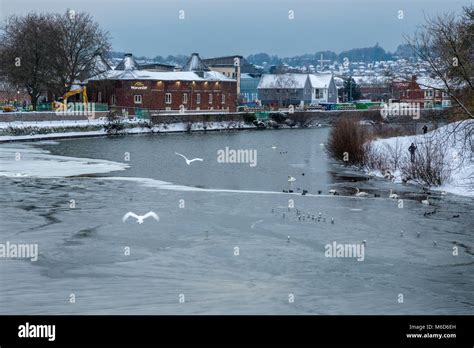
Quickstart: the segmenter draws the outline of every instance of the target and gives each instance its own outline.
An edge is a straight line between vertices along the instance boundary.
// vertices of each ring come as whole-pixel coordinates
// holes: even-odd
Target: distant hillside
[[[289,57],[280,57],[276,55],[270,55],[264,52],[260,53],[252,54],[247,57],[248,62],[258,66],[266,66],[267,68],[273,65],[278,66],[278,65],[287,64],[291,66],[303,66],[318,65],[322,54],[322,58],[326,61],[329,60],[332,62],[336,61],[340,63],[347,57],[349,61],[370,63],[375,61],[390,60],[398,58],[402,58],[409,59],[413,57],[413,53],[408,45],[399,45],[394,54],[387,51],[377,44],[375,46],[363,48],[355,48],[338,53],[329,50]],[[143,61],[170,64],[180,66],[185,64],[189,56],[185,55],[169,55],[165,57],[158,55],[152,58],[143,56],[135,56],[136,60]],[[125,52],[111,51],[109,59],[114,60],[123,58]]]
[[[381,47],[377,43],[374,47],[362,48],[356,48],[342,52],[338,55],[338,59],[341,63],[346,57],[351,61],[360,62],[364,62],[369,63],[374,61],[389,60],[393,59],[393,55],[391,53],[387,52]]]

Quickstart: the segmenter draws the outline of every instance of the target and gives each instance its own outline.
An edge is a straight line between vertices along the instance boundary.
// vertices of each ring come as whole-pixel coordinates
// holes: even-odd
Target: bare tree
[[[462,114],[466,117],[473,119],[474,81],[474,52],[473,48],[474,26],[474,6],[463,8],[463,15],[457,16],[452,13],[431,17],[427,17],[425,23],[421,25],[413,37],[406,38],[419,61],[420,67],[427,68],[429,75],[443,82],[443,87],[427,85],[425,87],[446,92],[456,104]]]
[[[6,22],[0,28],[0,75],[7,83],[17,86],[24,86],[31,99],[34,111],[36,110],[37,102],[45,87],[45,83],[51,75],[49,61],[50,53],[48,50],[48,40],[51,40],[49,35],[51,27],[52,16],[43,14],[29,14],[23,17],[15,16],[9,17]]]
[[[100,64],[100,58],[106,57],[111,47],[110,42],[109,34],[101,30],[98,24],[94,22],[91,16],[86,13],[77,13],[70,10],[63,14],[58,14],[54,15],[54,25],[59,32],[59,36],[57,40],[53,40],[50,46],[53,53],[51,61],[52,75],[54,78],[50,80],[49,87],[59,95],[61,95],[70,90],[71,86],[78,81],[82,81],[91,76],[96,75],[104,71],[104,67]]]
[[[421,86],[446,93],[454,103],[454,107],[450,112],[452,119],[460,121],[450,131],[447,138],[454,134],[456,138],[464,143],[464,150],[469,152],[473,151],[474,115],[474,33],[474,6],[464,7],[461,16],[450,13],[433,17],[427,17],[424,24],[419,27],[413,37],[406,37],[407,41],[418,60],[419,68],[424,68],[432,78],[441,82],[441,86],[429,83]]]

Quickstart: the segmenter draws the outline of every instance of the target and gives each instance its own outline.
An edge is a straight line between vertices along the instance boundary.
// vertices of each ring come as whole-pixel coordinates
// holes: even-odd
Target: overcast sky
[[[393,51],[403,40],[403,34],[411,34],[426,15],[460,10],[462,6],[471,4],[471,0],[60,0],[0,0],[0,19],[13,14],[23,14],[31,11],[48,12],[62,12],[70,9],[89,12],[102,27],[110,32],[114,50],[131,52],[138,56],[144,55],[152,57],[158,55],[199,53],[204,56],[239,54],[244,55],[261,52],[289,56],[329,49],[338,52],[351,48],[372,46],[378,42],[385,50]],[[184,19],[179,19],[180,10],[184,11]],[[403,19],[399,19],[399,10],[403,11]],[[291,10],[295,17],[290,20]]]

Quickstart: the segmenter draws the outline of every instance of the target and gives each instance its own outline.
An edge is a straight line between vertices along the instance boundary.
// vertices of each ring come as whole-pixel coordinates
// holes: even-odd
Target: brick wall
[[[172,110],[179,110],[182,104],[186,110],[209,110],[212,108],[216,110],[228,109],[232,112],[236,110],[237,95],[236,90],[236,82],[193,81],[161,81],[143,80],[139,81],[125,80],[118,80],[114,81],[90,81],[88,85],[88,92],[90,101],[106,103],[112,106],[112,96],[115,95],[115,107],[129,108],[129,114],[133,115],[133,108],[141,108],[153,110],[165,110],[169,108]],[[137,95],[141,96],[141,103],[137,103],[135,99]],[[169,93],[171,97],[167,99],[166,94]],[[223,93],[225,96],[223,101],[222,97]]]

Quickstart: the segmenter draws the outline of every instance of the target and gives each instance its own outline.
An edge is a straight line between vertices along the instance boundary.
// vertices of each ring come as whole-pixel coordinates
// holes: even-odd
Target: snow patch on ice
[[[102,160],[83,158],[79,158],[51,155],[48,151],[35,147],[24,144],[5,144],[0,147],[0,176],[9,177],[34,177],[41,178],[64,177],[93,174],[105,173],[124,170],[130,166],[122,163]]]

